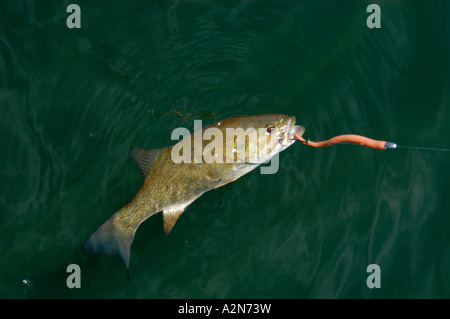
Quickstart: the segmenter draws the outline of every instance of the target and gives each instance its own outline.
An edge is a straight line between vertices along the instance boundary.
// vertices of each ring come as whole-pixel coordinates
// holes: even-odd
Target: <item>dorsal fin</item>
[[[170,209],[164,210],[163,209],[164,229],[166,235],[169,234],[176,222],[180,216],[184,211],[186,207],[186,206],[182,207],[175,207]]]
[[[132,147],[130,151],[130,156],[137,165],[141,173],[144,177],[146,177],[152,166],[154,162],[158,159],[162,152],[163,152],[164,148],[151,150],[148,150],[137,147]]]

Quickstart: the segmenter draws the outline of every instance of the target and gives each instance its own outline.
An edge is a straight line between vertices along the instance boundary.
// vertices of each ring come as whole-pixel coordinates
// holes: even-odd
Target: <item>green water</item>
[[[404,149],[383,152],[349,144],[317,149],[297,143],[280,154],[280,169],[275,175],[260,175],[259,169],[224,187],[208,192],[188,207],[168,237],[163,233],[161,213],[141,224],[132,247],[129,282],[124,267],[117,258],[92,256],[81,249],[85,240],[104,221],[132,198],[143,182],[139,172],[128,156],[129,147],[159,148],[171,144],[170,134],[175,127],[193,128],[193,118],[204,120],[205,125],[233,115],[280,113],[295,115],[311,140],[323,140],[339,134],[355,133],[404,145],[450,148],[450,3],[446,1],[75,1],[81,8],[81,29],[69,29],[66,25],[68,1],[0,1],[0,169],[0,298],[450,298],[450,153]],[[366,7],[373,2],[381,6],[381,29],[368,29]],[[79,264],[81,271],[81,288],[69,289],[66,284],[68,264]],[[367,288],[369,264],[379,264],[381,288]]]

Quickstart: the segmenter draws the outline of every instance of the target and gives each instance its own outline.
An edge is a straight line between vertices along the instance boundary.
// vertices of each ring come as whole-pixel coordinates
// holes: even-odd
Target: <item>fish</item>
[[[82,247],[89,253],[118,257],[126,267],[129,279],[129,269],[132,244],[137,230],[141,223],[156,213],[162,212],[164,233],[169,234],[181,215],[191,203],[210,190],[216,189],[234,181],[253,170],[290,146],[295,142],[294,135],[302,135],[305,130],[303,126],[295,125],[296,117],[280,114],[263,114],[231,117],[196,130],[191,135],[186,135],[173,145],[157,149],[147,149],[132,147],[129,154],[137,165],[144,179],[143,184],[131,201],[110,217],[88,238]]]

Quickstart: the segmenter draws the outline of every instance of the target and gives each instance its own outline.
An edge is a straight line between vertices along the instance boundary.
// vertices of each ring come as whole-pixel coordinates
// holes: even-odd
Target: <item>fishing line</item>
[[[419,150],[437,151],[439,151],[450,152],[450,149],[434,148],[423,147],[415,146],[407,146],[397,145],[398,148],[414,149]]]

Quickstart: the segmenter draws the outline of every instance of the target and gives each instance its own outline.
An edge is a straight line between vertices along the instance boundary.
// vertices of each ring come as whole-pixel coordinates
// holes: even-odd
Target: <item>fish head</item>
[[[280,114],[265,114],[261,115],[256,115],[232,117],[214,124],[214,126],[220,129],[227,137],[228,142],[231,132],[234,132],[232,147],[227,144],[226,153],[230,152],[235,153],[236,157],[242,161],[254,163],[262,163],[270,160],[273,156],[287,148],[295,142],[294,133],[301,136],[305,130],[303,126],[295,125],[296,120],[295,116],[291,116]]]

